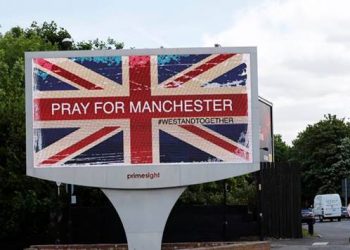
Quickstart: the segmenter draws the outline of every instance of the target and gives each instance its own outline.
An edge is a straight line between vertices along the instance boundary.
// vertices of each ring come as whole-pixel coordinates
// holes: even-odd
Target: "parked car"
[[[347,207],[341,207],[341,214],[342,218],[349,218],[349,213],[348,215]]]
[[[321,222],[325,219],[329,219],[333,222],[333,219],[337,219],[339,222],[341,219],[341,206],[342,208],[341,200],[339,194],[323,194],[321,195],[316,195],[314,199],[314,216],[320,220]]]
[[[313,211],[311,208],[306,208],[301,210],[302,219],[302,223],[310,223],[314,224],[315,223],[315,219]]]

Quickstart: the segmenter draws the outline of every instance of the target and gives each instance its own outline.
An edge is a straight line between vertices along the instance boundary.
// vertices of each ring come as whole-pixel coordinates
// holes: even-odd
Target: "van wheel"
[[[341,217],[338,217],[338,222],[342,221],[341,220]]]

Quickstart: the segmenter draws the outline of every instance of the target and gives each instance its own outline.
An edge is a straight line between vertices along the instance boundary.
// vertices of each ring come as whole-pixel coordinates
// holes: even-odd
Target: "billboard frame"
[[[271,144],[272,148],[271,150],[272,158],[272,162],[276,161],[275,160],[275,156],[274,147],[275,147],[274,142],[274,132],[273,111],[273,103],[264,98],[260,96],[258,98],[260,102],[269,106],[270,110],[270,114],[271,130]],[[267,161],[261,161],[264,162],[269,162]],[[262,144],[261,146],[260,144],[260,150],[261,148]],[[260,125],[262,125],[261,123]]]
[[[209,48],[186,48],[164,49],[140,49],[118,50],[74,51],[30,52],[25,53],[26,112],[26,131],[27,137],[26,141],[27,151],[27,175],[35,177],[58,182],[103,188],[128,189],[147,189],[173,187],[178,187],[213,181],[241,175],[259,170],[260,157],[259,150],[259,111],[257,69],[257,52],[256,47],[213,47]],[[33,156],[34,152],[33,145],[34,138],[33,127],[33,110],[32,59],[40,57],[52,58],[69,57],[119,56],[145,55],[190,54],[219,54],[222,53],[244,53],[250,55],[250,76],[251,88],[250,101],[248,98],[248,105],[250,105],[251,117],[252,147],[252,163],[182,163],[158,164],[160,165],[144,164],[133,165],[125,164],[118,164],[118,167],[108,166],[83,166],[35,168]],[[153,180],[145,179],[136,179],[128,180],[127,176],[134,173],[138,174],[153,173],[158,172],[162,179]]]

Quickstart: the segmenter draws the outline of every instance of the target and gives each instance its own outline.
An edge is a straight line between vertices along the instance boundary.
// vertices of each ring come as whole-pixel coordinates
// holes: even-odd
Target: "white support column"
[[[169,215],[174,205],[186,187],[178,187],[176,188],[159,189],[137,190],[102,189],[113,205],[119,215],[124,227],[128,243],[128,250],[161,250],[161,246],[164,228]]]

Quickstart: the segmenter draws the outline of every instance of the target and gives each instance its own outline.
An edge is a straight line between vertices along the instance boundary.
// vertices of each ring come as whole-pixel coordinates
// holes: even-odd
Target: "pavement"
[[[317,249],[326,250],[337,250],[350,249],[349,236],[350,238],[350,220],[347,220],[339,222],[318,222],[314,225],[314,229],[315,233],[314,236],[305,237],[301,239],[269,239],[271,243],[271,249],[288,250],[307,250],[311,249],[313,250]],[[306,225],[302,226],[307,229]]]

